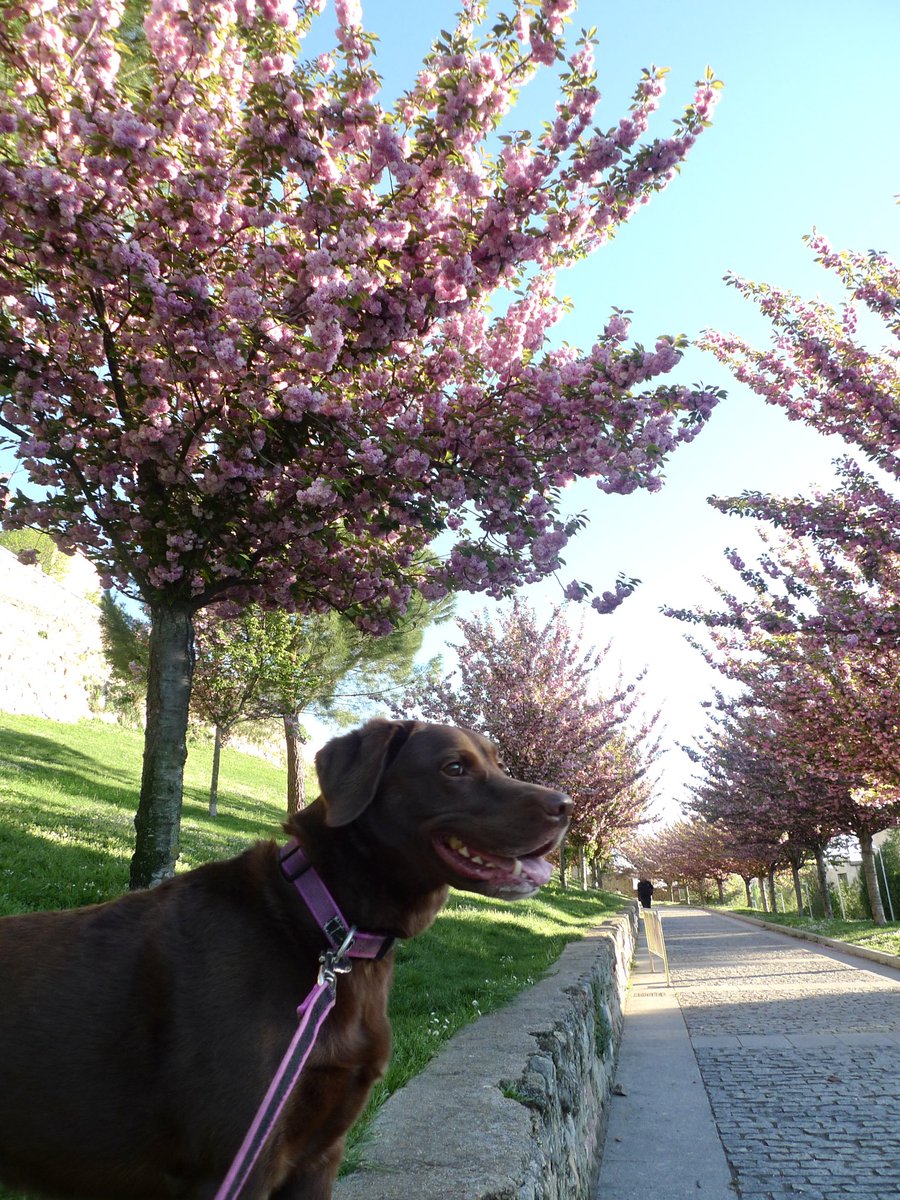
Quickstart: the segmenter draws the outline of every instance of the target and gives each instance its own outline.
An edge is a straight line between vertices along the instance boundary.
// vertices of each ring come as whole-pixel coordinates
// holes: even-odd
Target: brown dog
[[[81,910],[10,917],[0,921],[0,1178],[14,1186],[85,1200],[212,1200],[297,1025],[296,1008],[314,984],[325,937],[280,867],[275,843],[259,843],[235,859],[206,865],[149,890]],[[348,920],[362,930],[408,938],[427,928],[446,899],[449,885],[506,899],[531,895],[551,874],[543,856],[560,844],[572,804],[560,793],[514,780],[503,772],[491,743],[474,733],[446,726],[377,720],[326,745],[315,758],[322,796],[285,826],[304,849]],[[391,954],[379,961],[358,960],[337,982],[337,1003],[242,1195],[249,1200],[328,1200],[347,1132],[388,1061],[390,1034],[385,1012],[393,964]]]

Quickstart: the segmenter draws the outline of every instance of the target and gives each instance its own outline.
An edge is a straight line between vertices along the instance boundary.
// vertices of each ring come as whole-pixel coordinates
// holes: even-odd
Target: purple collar
[[[352,958],[381,959],[390,951],[395,939],[390,936],[356,931],[344,918],[329,891],[309,860],[305,852],[294,838],[278,850],[281,870],[287,880],[291,882],[323,931],[333,951],[340,951]]]

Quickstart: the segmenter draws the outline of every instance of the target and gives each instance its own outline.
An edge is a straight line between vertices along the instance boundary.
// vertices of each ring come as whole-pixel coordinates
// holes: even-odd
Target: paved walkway
[[[649,960],[643,934],[629,993],[617,1080],[621,1095],[613,1097],[597,1200],[799,1200],[895,1200],[900,1197],[900,971],[763,930],[726,917],[684,908],[660,909],[674,988],[667,988],[657,960]]]

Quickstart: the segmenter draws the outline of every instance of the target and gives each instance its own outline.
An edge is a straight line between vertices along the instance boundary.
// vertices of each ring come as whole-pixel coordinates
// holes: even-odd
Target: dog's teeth
[[[517,877],[522,874],[523,869],[521,861],[515,858],[514,865],[512,871],[512,876]]]
[[[463,856],[470,859],[478,865],[485,865],[484,860],[472,853],[460,839],[454,836],[447,837],[447,845],[454,851]]]

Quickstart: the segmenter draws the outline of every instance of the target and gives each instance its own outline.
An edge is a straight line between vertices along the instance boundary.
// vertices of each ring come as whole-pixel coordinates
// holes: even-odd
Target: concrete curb
[[[797,929],[718,909],[702,908],[712,915],[720,915],[774,932],[785,934],[789,936],[819,944],[853,956],[876,962],[880,964],[900,969],[900,956],[859,946],[802,929]]]
[[[608,919],[581,940],[569,944],[548,977],[515,998],[508,1006],[466,1027],[445,1045],[423,1072],[387,1101],[375,1119],[360,1169],[336,1182],[334,1200],[494,1200],[589,1200],[595,1189],[608,1116],[608,1101],[623,1024],[624,1003],[638,924],[636,904],[622,914]]]

